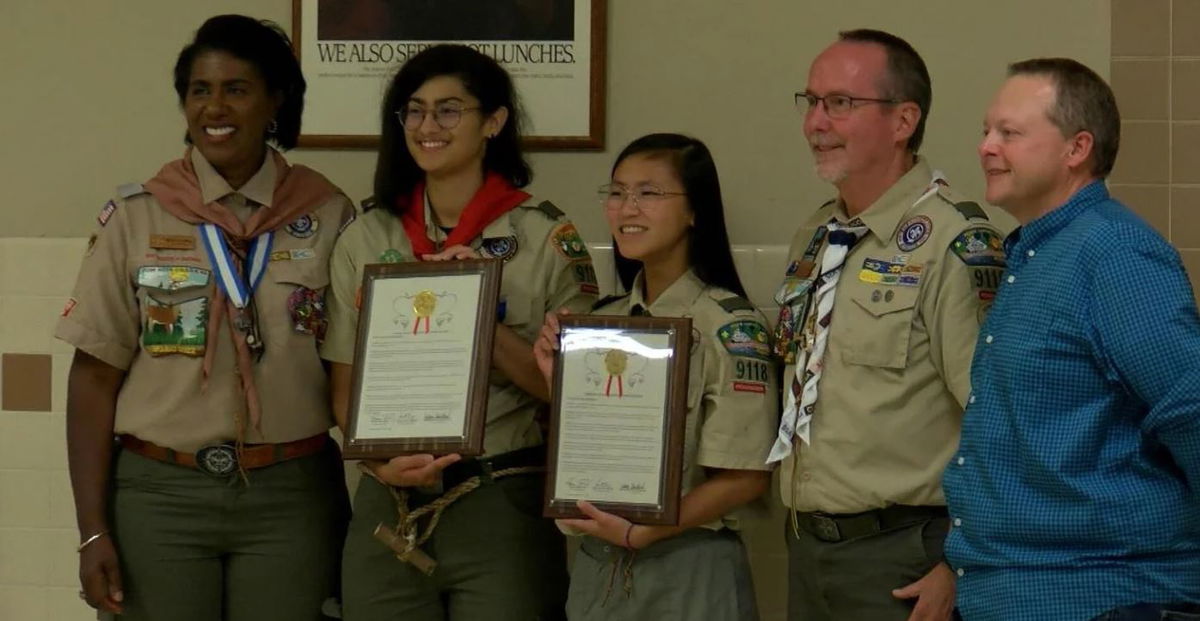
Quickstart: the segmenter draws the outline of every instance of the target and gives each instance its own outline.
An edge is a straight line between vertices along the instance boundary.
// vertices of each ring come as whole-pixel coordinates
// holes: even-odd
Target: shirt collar
[[[933,179],[933,171],[925,158],[917,156],[914,166],[869,207],[859,214],[858,218],[881,240],[888,240],[894,236],[902,218],[913,206],[917,198],[929,188]],[[851,220],[846,213],[844,203],[839,200],[834,209],[834,217],[844,224]]]
[[[1102,180],[1096,180],[1083,187],[1064,203],[1045,214],[1012,231],[1005,240],[1006,253],[1011,257],[1019,255],[1021,250],[1036,247],[1047,241],[1084,211],[1110,198],[1107,188]]]
[[[235,190],[228,183],[203,156],[198,149],[191,149],[191,160],[200,186],[202,199],[205,204],[217,201],[230,194],[239,193],[260,206],[270,206],[274,191],[277,170],[270,148],[267,152],[261,167],[241,188]]]
[[[632,285],[629,299],[630,309],[640,306],[649,311],[649,315],[662,317],[669,316],[679,316],[687,312],[694,305],[696,300],[703,292],[706,286],[693,271],[689,269],[662,292],[652,304],[646,304],[644,297],[644,272],[639,272]]]

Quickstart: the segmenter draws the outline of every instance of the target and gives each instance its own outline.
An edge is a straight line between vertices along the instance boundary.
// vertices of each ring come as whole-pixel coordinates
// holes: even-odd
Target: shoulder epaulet
[[[598,300],[592,305],[591,310],[594,311],[599,309],[611,303],[629,296],[626,292],[625,294],[614,295],[610,295]]]
[[[979,204],[973,201],[959,201],[952,206],[967,220],[980,219],[985,221],[990,220],[986,213]]]
[[[522,205],[523,208],[537,210],[543,212],[550,220],[557,220],[565,215],[562,211],[549,201],[542,201],[535,205]]]
[[[127,183],[118,186],[117,191],[118,196],[123,199],[128,199],[141,194],[147,193],[147,191],[141,183]]]
[[[746,298],[738,295],[728,295],[723,293],[721,297],[713,296],[715,301],[727,312],[731,313],[739,311],[755,311],[756,307]]]
[[[374,196],[370,196],[360,202],[360,207],[364,213],[377,206],[376,200]]]

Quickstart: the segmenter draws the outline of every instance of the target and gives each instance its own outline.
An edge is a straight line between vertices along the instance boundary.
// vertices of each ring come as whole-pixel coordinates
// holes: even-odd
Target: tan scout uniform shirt
[[[99,219],[101,226],[91,241],[70,302],[58,324],[55,337],[127,373],[116,404],[115,431],[183,452],[237,439],[236,417],[245,421],[247,414],[228,319],[222,321],[220,333],[207,339],[207,346],[217,348],[206,388],[202,370],[208,314],[220,311],[209,302],[217,287],[217,275],[207,256],[198,226],[181,221],[163,209],[152,195],[135,185],[105,206]],[[262,408],[261,433],[248,428],[246,443],[279,443],[305,438],[328,430],[334,422],[329,408],[326,375],[318,355],[313,317],[320,322],[323,311],[312,301],[320,299],[328,282],[328,259],[340,224],[353,216],[354,208],[345,196],[337,194],[314,211],[299,226],[284,226],[275,232],[271,260],[255,295],[265,352],[254,368]],[[270,209],[277,170],[271,156],[243,187],[235,191],[198,152],[191,151],[204,202],[218,201],[244,221],[254,209]]]
[[[750,302],[732,292],[706,284],[690,270],[668,287],[651,305],[643,300],[642,274],[638,275],[630,295],[608,300],[593,312],[598,315],[630,315],[639,307],[654,317],[691,317],[694,341],[690,359],[683,455],[682,495],[707,479],[704,468],[769,471],[773,467],[765,463],[778,426],[779,401],[776,363],[770,355],[769,333],[764,317]],[[735,516],[731,515],[705,526],[709,528],[737,527]]]
[[[980,323],[989,308],[1003,268],[1002,234],[974,203],[967,202],[943,185],[932,186],[933,171],[923,159],[860,216],[870,231],[848,254],[835,294],[829,339],[812,422],[810,446],[795,438],[793,453],[782,463],[781,495],[786,506],[804,512],[854,513],[894,505],[945,505],[940,476],[957,447],[962,412],[969,394],[969,368]],[[849,220],[840,201],[828,202],[797,232],[790,249],[789,274],[776,300],[798,281],[816,277],[827,243],[821,243],[816,230],[834,218],[845,224]],[[798,325],[796,310],[782,303],[776,353],[805,345],[806,326]],[[785,397],[794,376],[795,364],[787,364],[784,375]],[[815,261],[811,274],[802,273]]]
[[[532,198],[489,224],[470,245],[485,257],[505,258],[500,292],[503,322],[532,344],[541,327],[545,313],[561,307],[584,313],[594,302],[598,291],[593,266],[583,242],[572,224],[551,204]],[[331,262],[330,324],[321,356],[336,363],[353,364],[358,316],[358,297],[364,265],[416,260],[400,219],[387,208],[378,207],[367,212],[347,228],[336,245]],[[544,443],[537,417],[544,405],[492,368],[484,440],[485,454],[495,455]],[[427,236],[441,245],[447,234],[436,226],[426,206]]]

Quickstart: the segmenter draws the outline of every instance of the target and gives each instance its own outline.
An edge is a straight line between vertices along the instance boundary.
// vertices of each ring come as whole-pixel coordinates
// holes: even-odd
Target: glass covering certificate
[[[365,272],[354,372],[354,389],[348,426],[346,455],[378,457],[416,452],[479,454],[482,448],[482,423],[486,402],[499,276],[499,261],[457,261],[369,266]]]
[[[556,517],[578,515],[574,501],[585,499],[604,509],[646,523],[673,523],[677,518],[682,423],[686,414],[687,355],[691,321],[685,319],[604,317],[563,317],[556,368],[551,436],[551,469],[546,514]]]

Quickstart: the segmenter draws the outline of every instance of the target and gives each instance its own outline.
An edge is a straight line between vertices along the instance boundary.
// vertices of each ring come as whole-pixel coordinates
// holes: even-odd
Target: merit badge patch
[[[481,252],[484,258],[491,258],[504,260],[508,260],[516,254],[518,247],[516,236],[508,236],[504,237],[486,238],[482,240],[481,248]]]
[[[391,248],[382,252],[379,257],[379,262],[387,264],[404,262],[404,258],[400,251],[393,248]]]
[[[574,225],[569,222],[558,227],[551,235],[551,242],[557,252],[569,261],[584,259],[588,257],[586,246]]]
[[[928,217],[921,215],[910,219],[903,224],[897,236],[897,242],[899,247],[902,251],[907,252],[914,250],[922,245],[927,241],[931,234],[933,226],[932,222]]]
[[[316,217],[310,214],[302,216],[286,226],[286,231],[294,237],[303,239],[310,237],[316,233],[319,227],[319,223]]]
[[[987,266],[1004,268],[1006,264],[1002,238],[998,232],[989,227],[975,227],[964,231],[956,237],[951,246],[951,250],[965,263],[970,266]]]
[[[760,322],[751,320],[740,320],[728,323],[722,326],[717,330],[716,335],[723,346],[731,355],[769,360],[771,352],[767,330]]]
[[[106,203],[97,216],[97,220],[100,226],[104,228],[117,208],[115,201],[111,200]]]
[[[191,356],[201,356],[205,353],[206,329],[208,318],[208,297],[202,297],[178,304],[160,304],[148,296],[145,306],[145,319],[142,329],[142,347],[150,354],[156,356],[176,353]]]

